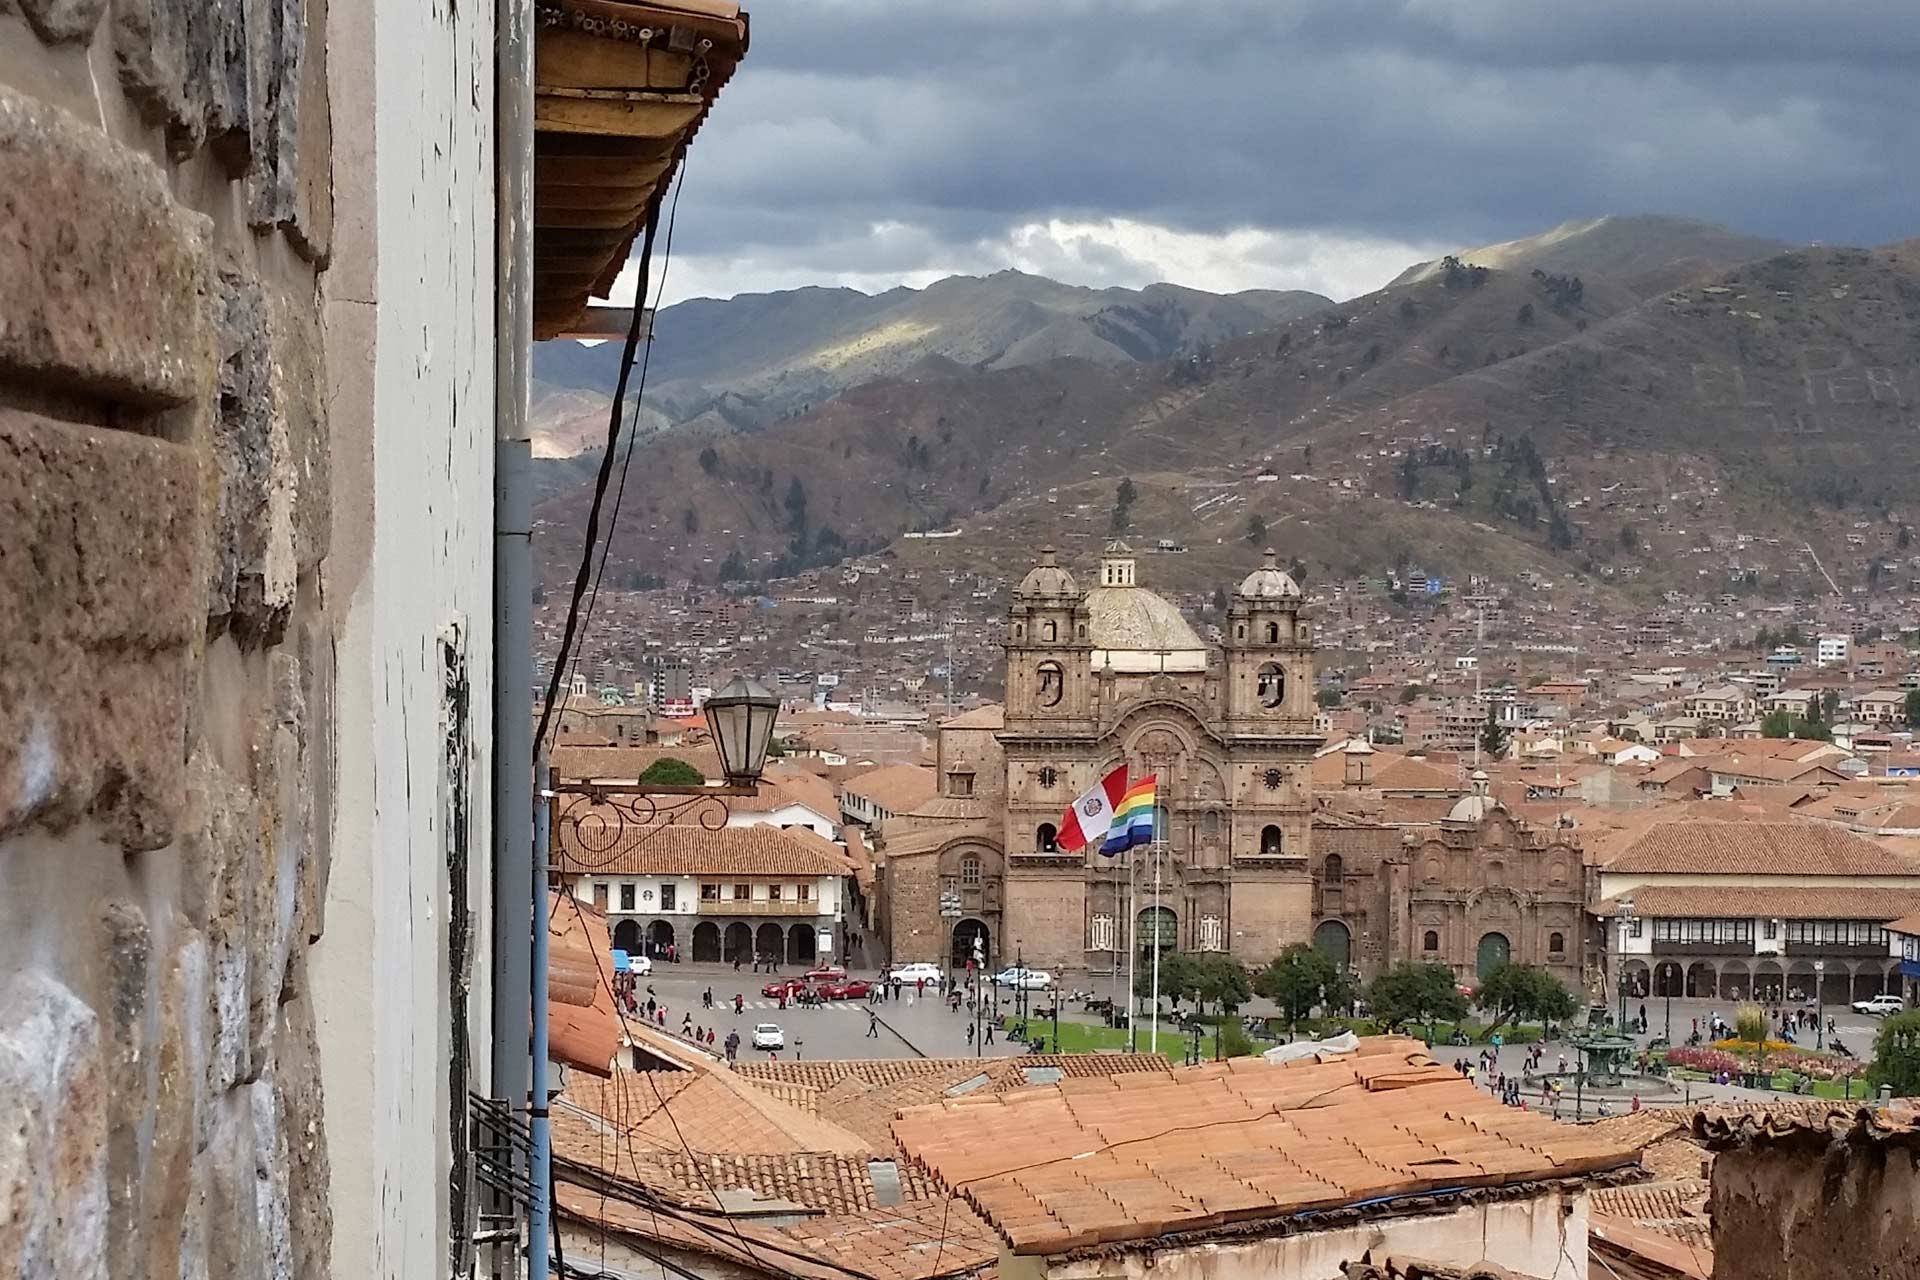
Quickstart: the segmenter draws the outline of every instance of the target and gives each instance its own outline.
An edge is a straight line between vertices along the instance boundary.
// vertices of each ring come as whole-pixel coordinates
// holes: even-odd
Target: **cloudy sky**
[[[1793,241],[1876,243],[1920,234],[1920,0],[751,0],[752,50],[690,151],[667,289],[668,300],[833,283],[874,290],[1014,267],[1080,283],[1138,285],[1164,279],[1216,290],[1301,287],[1343,298],[1379,286],[1412,260],[1608,212],[1682,213]]]

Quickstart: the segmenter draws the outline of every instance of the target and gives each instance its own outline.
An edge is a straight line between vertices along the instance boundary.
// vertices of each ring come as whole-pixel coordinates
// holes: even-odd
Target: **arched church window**
[[[1439,936],[1436,930],[1426,930],[1423,937],[1423,952],[1434,953],[1439,950]]]
[[[1057,627],[1055,622],[1051,621],[1045,621],[1042,625],[1042,637],[1044,641],[1050,642],[1057,640]]]
[[[1236,626],[1236,638],[1242,640],[1246,639],[1246,629],[1244,624]]]
[[[1262,828],[1260,839],[1260,851],[1262,855],[1273,856],[1280,855],[1283,851],[1283,839],[1281,830],[1278,826],[1270,824]]]
[[[1285,694],[1285,672],[1275,663],[1266,663],[1258,671],[1256,677],[1257,696],[1262,705],[1269,708],[1276,708],[1281,705]]]
[[[1267,643],[1271,644],[1275,644],[1279,643],[1280,637],[1280,628],[1277,622],[1269,621],[1266,625],[1266,635]]]
[[[1323,881],[1329,887],[1339,887],[1343,881],[1344,875],[1344,865],[1341,856],[1337,854],[1328,854],[1324,861],[1323,868]]]
[[[962,858],[961,867],[961,882],[966,885],[978,885],[981,880],[982,865],[980,859],[972,854]]]
[[[1203,817],[1203,833],[1210,840],[1218,837],[1221,826],[1221,818],[1219,812],[1215,810],[1208,810]]]
[[[1565,953],[1565,941],[1564,934],[1558,931],[1550,933],[1548,941],[1548,951],[1554,954]]]
[[[1024,637],[1024,625],[1016,623],[1014,627],[1014,639],[1019,640]]]
[[[1036,833],[1036,847],[1039,852],[1046,853],[1058,852],[1057,831],[1054,825],[1050,823],[1043,823],[1038,826]]]
[[[1049,707],[1058,705],[1061,701],[1064,693],[1064,671],[1058,663],[1049,661],[1041,663],[1037,669],[1037,699],[1040,705]]]

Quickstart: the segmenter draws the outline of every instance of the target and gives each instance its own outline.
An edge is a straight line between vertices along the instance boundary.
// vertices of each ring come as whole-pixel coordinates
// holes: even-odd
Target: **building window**
[[[716,902],[720,900],[721,896],[720,892],[721,886],[717,884],[703,882],[700,886],[700,901],[705,902]]]
[[[671,883],[662,884],[660,894],[662,911],[670,912],[676,910],[676,885]]]
[[[775,883],[768,886],[768,901],[780,901],[782,898],[782,885]]]
[[[1283,853],[1283,840],[1282,833],[1279,827],[1275,825],[1268,825],[1262,828],[1259,850],[1263,856],[1277,856]]]
[[[948,774],[949,786],[949,795],[956,797],[969,797],[973,796],[974,780],[974,773],[964,771],[955,771]]]
[[[751,899],[751,888],[749,884],[743,883],[736,883],[733,887],[733,899],[743,901]]]
[[[1267,643],[1271,644],[1275,644],[1279,643],[1280,637],[1279,623],[1270,621],[1266,625],[1266,633]]]
[[[1219,812],[1215,810],[1209,810],[1204,814],[1202,823],[1204,836],[1210,840],[1217,839],[1221,828],[1221,818]]]
[[[1266,663],[1257,672],[1256,681],[1257,697],[1262,706],[1269,708],[1278,708],[1284,700],[1286,680],[1283,670],[1276,664]]]
[[[808,901],[810,897],[810,886],[805,883],[800,883],[795,886],[795,900],[803,903]]]
[[[1550,954],[1562,954],[1565,950],[1565,941],[1564,934],[1560,932],[1549,933],[1548,948]]]
[[[1324,860],[1323,867],[1323,882],[1327,888],[1337,889],[1342,886],[1344,877],[1344,866],[1342,857],[1337,854],[1328,854]]]
[[[1040,705],[1049,707],[1058,705],[1062,700],[1064,692],[1064,671],[1058,663],[1048,661],[1040,663],[1037,669],[1037,700]]]
[[[1769,918],[1764,922],[1763,931],[1763,938],[1768,941],[1774,941],[1778,939],[1780,921]]]
[[[624,912],[631,912],[635,910],[635,904],[636,886],[630,882],[619,885],[619,909]]]
[[[1436,953],[1439,949],[1439,936],[1436,930],[1426,930],[1423,937],[1423,951],[1430,953]]]
[[[1036,849],[1043,853],[1053,853],[1058,851],[1057,832],[1053,824],[1043,822],[1036,830]]]
[[[1051,621],[1047,621],[1042,624],[1042,639],[1049,642],[1057,640],[1057,627],[1055,622]]]
[[[1223,923],[1220,917],[1215,915],[1204,915],[1200,918],[1198,933],[1198,950],[1205,952],[1215,952],[1224,950],[1224,936]]]
[[[961,861],[961,882],[966,885],[978,885],[981,881],[981,860],[976,856],[968,855]]]
[[[1644,920],[1639,917],[1634,917],[1629,921],[1628,936],[1633,939],[1640,939],[1643,935]]]
[[[1088,937],[1088,949],[1095,951],[1115,951],[1116,924],[1113,916],[1105,914],[1096,914],[1091,919]]]

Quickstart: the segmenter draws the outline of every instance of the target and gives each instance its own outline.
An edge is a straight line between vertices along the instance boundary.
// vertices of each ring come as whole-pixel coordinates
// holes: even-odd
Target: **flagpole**
[[[1129,868],[1129,925],[1127,933],[1128,955],[1126,978],[1126,1000],[1128,1016],[1128,1048],[1131,1053],[1137,1049],[1134,1014],[1136,1010],[1136,1000],[1134,995],[1137,954],[1136,926],[1137,920],[1137,893],[1136,860],[1131,847],[1126,850]]]
[[[1155,825],[1155,838],[1151,846],[1153,852],[1154,868],[1153,905],[1156,917],[1152,963],[1152,1000],[1150,1046],[1150,1053],[1157,1054],[1157,1046],[1160,988],[1159,984],[1161,947],[1158,940],[1160,913],[1161,861],[1160,856],[1162,845],[1158,829],[1158,817],[1156,812]]]

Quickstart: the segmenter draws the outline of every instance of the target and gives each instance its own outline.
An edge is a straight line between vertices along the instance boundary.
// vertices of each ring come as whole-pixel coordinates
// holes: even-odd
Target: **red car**
[[[769,998],[785,997],[791,999],[800,991],[806,988],[808,984],[804,978],[795,977],[776,980],[762,987],[762,995]]]
[[[803,976],[806,981],[815,983],[845,981],[848,976],[847,969],[837,966],[827,965],[817,967],[806,972]]]
[[[871,984],[865,980],[855,979],[842,979],[837,981],[828,981],[817,984],[814,989],[820,997],[831,1000],[850,999],[865,999],[871,990]]]

